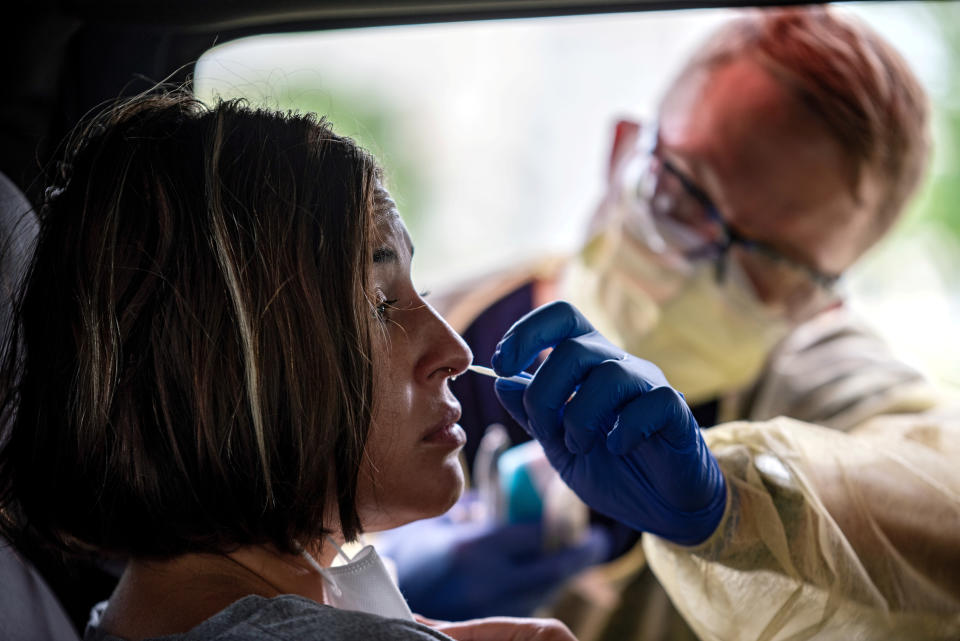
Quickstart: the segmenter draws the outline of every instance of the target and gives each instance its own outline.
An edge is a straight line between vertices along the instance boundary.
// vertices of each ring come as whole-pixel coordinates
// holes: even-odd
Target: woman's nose
[[[428,379],[439,377],[447,378],[456,376],[464,372],[468,366],[472,363],[473,357],[471,350],[461,336],[451,328],[447,322],[430,306],[426,304],[426,310],[430,319],[425,319],[430,328],[422,335],[424,351],[418,366],[418,374]]]

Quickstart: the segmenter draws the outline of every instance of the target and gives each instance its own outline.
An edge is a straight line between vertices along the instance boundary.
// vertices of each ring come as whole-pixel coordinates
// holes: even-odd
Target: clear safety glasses
[[[833,305],[839,300],[838,285],[840,275],[825,273],[785,255],[779,250],[766,243],[747,238],[729,225],[706,193],[671,162],[663,158],[656,147],[647,152],[645,166],[636,185],[636,196],[646,202],[658,235],[672,249],[691,261],[711,260],[715,262],[718,281],[723,282],[732,260],[736,261],[751,283],[760,301],[773,310],[791,319],[802,319]]]

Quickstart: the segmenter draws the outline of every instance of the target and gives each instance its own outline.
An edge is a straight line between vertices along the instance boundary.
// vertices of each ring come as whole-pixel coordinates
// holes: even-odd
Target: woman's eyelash
[[[387,320],[389,316],[389,311],[396,308],[393,306],[397,303],[399,299],[393,299],[387,300],[385,299],[376,305],[375,310],[376,316],[381,320]],[[431,292],[429,290],[425,290],[418,293],[418,296],[422,298],[429,296]]]
[[[397,303],[399,299],[394,299],[390,300],[384,300],[379,303],[376,307],[376,311],[377,317],[382,320],[386,320],[389,314],[389,310],[393,308],[393,305]]]

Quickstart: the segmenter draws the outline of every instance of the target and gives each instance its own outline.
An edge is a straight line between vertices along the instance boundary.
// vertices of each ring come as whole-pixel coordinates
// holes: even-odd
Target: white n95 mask
[[[736,260],[728,260],[722,283],[716,277],[717,265],[712,261],[691,262],[670,246],[684,239],[671,237],[654,228],[647,201],[624,192],[624,196],[605,201],[610,210],[604,223],[569,267],[562,286],[563,296],[577,306],[603,335],[627,351],[654,363],[662,370],[670,383],[694,405],[753,383],[771,350],[789,331],[790,325],[765,307]],[[628,170],[624,175],[628,182],[638,178]]]
[[[324,599],[331,606],[345,610],[366,612],[388,618],[395,618],[413,621],[414,618],[409,607],[373,546],[366,545],[352,558],[348,557],[342,548],[328,537],[327,541],[337,549],[338,555],[345,560],[346,564],[327,568],[322,567],[306,550],[301,549],[301,556],[323,577],[325,584]]]

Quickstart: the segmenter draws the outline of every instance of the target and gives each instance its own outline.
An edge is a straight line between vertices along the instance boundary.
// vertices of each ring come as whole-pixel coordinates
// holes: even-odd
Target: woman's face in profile
[[[372,281],[376,297],[376,312],[382,331],[373,332],[375,394],[373,420],[368,436],[359,481],[357,507],[365,531],[388,529],[418,519],[437,515],[449,508],[462,493],[464,479],[457,455],[467,439],[459,424],[460,406],[448,387],[448,379],[463,372],[472,361],[472,355],[466,344],[426,302],[414,287],[410,273],[413,248],[409,235],[396,210],[378,217],[378,240],[372,259]]]

